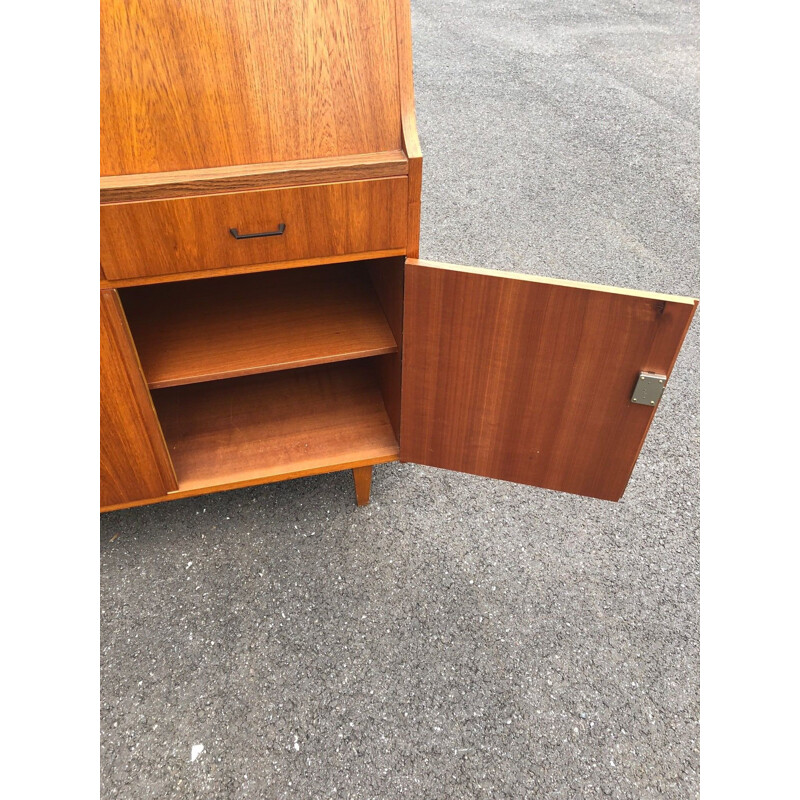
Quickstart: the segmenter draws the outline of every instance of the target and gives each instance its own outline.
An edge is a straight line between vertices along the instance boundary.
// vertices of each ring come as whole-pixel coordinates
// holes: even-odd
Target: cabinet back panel
[[[101,175],[118,175],[282,161],[401,149],[398,63],[394,3],[383,0],[315,0],[290,4],[279,0],[179,0],[101,0]]]

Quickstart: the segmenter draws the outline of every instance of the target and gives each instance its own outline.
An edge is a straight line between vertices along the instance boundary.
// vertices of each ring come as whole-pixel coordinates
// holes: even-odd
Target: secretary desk
[[[695,310],[694,299],[419,260],[422,159],[415,120],[409,0],[101,0],[101,160],[100,219],[101,509],[109,510],[338,470],[353,470],[357,503],[368,503],[373,464],[400,460],[616,501],[622,496]]]

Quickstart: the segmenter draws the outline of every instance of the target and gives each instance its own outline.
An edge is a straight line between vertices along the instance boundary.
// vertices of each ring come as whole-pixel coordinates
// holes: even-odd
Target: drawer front
[[[176,273],[378,251],[404,249],[406,238],[407,200],[407,177],[382,179],[210,195],[187,198],[101,205],[101,262],[107,280],[157,276]],[[254,237],[250,235],[283,230],[275,235]],[[241,239],[230,233],[233,228]]]

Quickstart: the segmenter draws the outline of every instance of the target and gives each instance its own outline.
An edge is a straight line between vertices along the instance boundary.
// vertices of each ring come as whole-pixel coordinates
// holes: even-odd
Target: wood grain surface
[[[417,131],[413,75],[413,57],[410,4],[409,0],[394,0],[395,7],[398,48],[398,67],[402,139],[403,148],[408,159],[408,218],[406,251],[409,258],[417,258],[419,253],[422,177],[423,159]]]
[[[405,261],[402,257],[365,262],[381,305],[399,349],[395,352],[376,359],[378,375],[386,409],[398,440],[400,435],[401,390],[402,372],[402,344]]]
[[[160,172],[398,150],[401,146],[394,5],[386,0],[321,0],[289,4],[275,0],[180,0],[101,0],[101,175],[115,175]]]
[[[101,264],[108,280],[113,280],[261,263],[384,250],[405,246],[407,217],[407,179],[399,177],[374,180],[222,194],[167,200],[101,205]],[[276,230],[281,223],[287,227],[282,235],[263,238],[237,240],[230,233],[231,227],[244,234]]]
[[[345,264],[128,289],[121,294],[148,386],[159,388],[397,352],[397,345],[365,267],[359,264]]]
[[[357,506],[363,506],[369,503],[373,471],[373,466],[367,466],[353,469],[353,474]]]
[[[386,413],[372,365],[369,359],[157,390],[152,393],[178,478],[180,491],[288,477],[311,470],[325,471],[396,459],[399,448]]]
[[[102,507],[160,496],[178,487],[151,399],[142,374],[117,293],[109,289],[100,292],[100,446],[100,498]]]
[[[224,167],[145,174],[100,177],[100,204],[158,199],[292,186],[402,176],[408,174],[408,160],[402,150],[381,153],[364,154],[272,163],[239,165]]]
[[[697,304],[691,299],[410,260],[406,261],[401,440],[401,460],[611,500],[621,498],[656,410],[629,402],[639,371],[670,374]]]
[[[398,257],[403,261],[404,247],[394,249],[348,254],[345,259],[338,255],[254,264],[248,265],[153,276],[142,276],[128,279],[108,280],[101,274],[100,287],[115,289],[139,286],[156,285],[218,277],[251,274],[270,271],[278,271],[341,263],[345,260],[349,263]]]
[[[212,492],[218,492],[239,489],[257,485],[261,485],[310,476],[334,472],[343,472],[365,466],[398,461],[399,456],[397,451],[390,455],[382,455],[378,457],[331,467],[327,466],[321,466],[302,469],[288,474],[270,475],[224,484],[217,484],[210,488],[201,486],[189,489],[178,490],[158,497],[116,504],[105,507],[100,511],[109,511],[158,503],[202,495]]]

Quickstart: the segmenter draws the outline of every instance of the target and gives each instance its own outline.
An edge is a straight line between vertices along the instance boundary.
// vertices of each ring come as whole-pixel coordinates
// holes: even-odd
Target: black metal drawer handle
[[[262,232],[258,233],[242,234],[239,233],[237,228],[228,229],[230,233],[236,240],[257,238],[282,235],[286,229],[286,225],[284,223],[280,223],[277,229],[273,231]]]

